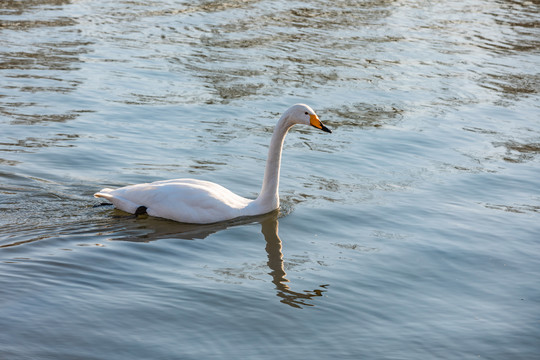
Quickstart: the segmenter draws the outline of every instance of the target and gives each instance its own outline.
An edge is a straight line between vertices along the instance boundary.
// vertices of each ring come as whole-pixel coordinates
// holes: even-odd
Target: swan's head
[[[303,104],[295,104],[286,111],[284,115],[287,116],[292,123],[299,124],[310,125],[325,132],[331,133],[331,130],[324,126],[312,108],[307,105]]]

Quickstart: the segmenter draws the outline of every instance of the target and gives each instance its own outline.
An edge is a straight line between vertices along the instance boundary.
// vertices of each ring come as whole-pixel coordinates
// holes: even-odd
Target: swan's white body
[[[192,179],[179,179],[132,185],[116,189],[104,189],[93,195],[111,201],[116,208],[134,214],[141,206],[145,208],[148,215],[174,220],[186,223],[204,224],[224,221],[243,216],[252,216],[267,213],[279,207],[279,196],[278,192],[281,155],[284,138],[290,128],[295,124],[311,125],[324,131],[331,132],[320,121],[315,113],[308,105],[296,104],[289,108],[278,121],[271,139],[262,188],[258,198],[253,200],[242,197],[219,185],[211,182]]]

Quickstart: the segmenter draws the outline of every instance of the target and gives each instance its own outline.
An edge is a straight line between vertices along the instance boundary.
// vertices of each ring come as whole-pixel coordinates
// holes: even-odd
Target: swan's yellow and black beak
[[[317,128],[325,132],[332,133],[332,131],[325,126],[324,126],[316,114],[311,114],[310,117],[310,124],[316,128]]]

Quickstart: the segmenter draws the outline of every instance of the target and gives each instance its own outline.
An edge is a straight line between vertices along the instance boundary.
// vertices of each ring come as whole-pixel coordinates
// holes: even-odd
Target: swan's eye
[[[309,115],[308,112],[305,112],[305,115]]]

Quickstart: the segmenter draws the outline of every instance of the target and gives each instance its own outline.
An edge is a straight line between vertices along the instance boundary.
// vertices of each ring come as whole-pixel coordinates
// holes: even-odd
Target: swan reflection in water
[[[282,243],[278,234],[278,228],[277,211],[276,211],[260,221],[262,228],[262,232],[266,241],[266,250],[268,258],[267,264],[271,271],[272,281],[278,290],[277,295],[282,298],[281,302],[291,306],[300,308],[303,306],[314,306],[306,302],[312,298],[322,296],[325,290],[328,285],[320,285],[318,289],[300,292],[292,291],[287,284],[289,281],[286,277],[286,273],[284,269],[284,264],[282,250]]]
[[[148,217],[148,219],[135,219],[136,223],[142,220],[143,225],[132,231],[130,235],[124,237],[129,230],[123,229],[121,238],[114,237],[110,240],[118,240],[140,242],[146,242],[164,239],[203,239],[212,234],[233,226],[252,224],[256,222],[261,223],[261,231],[266,241],[266,250],[268,259],[267,264],[270,269],[269,275],[271,276],[281,302],[293,307],[300,308],[313,305],[308,302],[314,298],[321,297],[329,284],[320,285],[313,290],[293,291],[289,285],[290,281],[286,278],[287,274],[285,270],[282,249],[282,243],[278,233],[278,221],[279,209],[270,213],[254,217],[236,219],[231,221],[207,225],[185,224]],[[119,215],[121,217],[125,220],[125,216]]]

